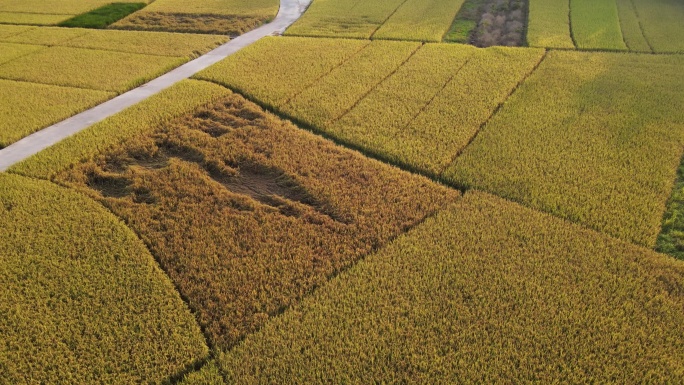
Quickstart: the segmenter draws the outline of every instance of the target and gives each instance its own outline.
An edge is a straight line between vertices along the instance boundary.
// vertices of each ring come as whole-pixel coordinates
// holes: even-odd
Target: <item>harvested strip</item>
[[[2,64],[17,58],[46,48],[44,46],[34,45],[17,44],[7,43],[0,43],[0,64]]]
[[[29,25],[54,25],[73,16],[74,15],[62,14],[51,14],[29,13],[21,13],[1,12],[0,10],[0,23],[6,24]]]
[[[82,159],[87,159],[104,149],[116,145],[132,136],[143,135],[152,131],[163,122],[187,113],[196,107],[231,93],[224,88],[211,83],[193,80],[184,80],[169,88],[75,135],[69,137],[11,168],[12,172],[39,178],[48,179]]]
[[[617,4],[621,28],[625,43],[630,51],[645,52],[651,52],[651,48],[645,38],[634,6],[632,0],[617,0]]]
[[[402,40],[410,40],[440,42],[445,33],[449,28],[456,15],[463,4],[464,0],[408,0],[373,34],[373,38],[381,39]]]
[[[164,125],[157,132],[132,139],[58,175],[57,179],[99,200],[135,230],[147,244],[189,303],[214,346],[228,350],[247,335],[259,329],[267,319],[278,314],[336,273],[417,223],[458,196],[457,192],[346,150],[278,119],[237,95],[233,95]]]
[[[529,11],[527,37],[528,45],[534,47],[561,48],[575,49],[575,45],[572,39],[570,31],[569,10],[569,0],[529,0]]]
[[[239,52],[194,76],[196,78],[216,82],[258,100],[267,106],[272,107],[283,103],[303,89],[315,83],[318,79],[345,62],[371,42],[356,40],[266,37],[249,47]]]
[[[375,41],[350,60],[332,71],[313,85],[302,92],[287,104],[282,106],[278,109],[310,125],[320,127],[330,121],[338,118],[351,108],[361,98],[387,77],[395,71],[420,47],[420,43],[403,42]]]
[[[94,384],[160,383],[194,362],[205,358],[209,352],[202,334],[189,310],[143,244],[124,224],[100,205],[78,193],[50,183],[4,173],[0,178],[0,242],[2,249],[0,256],[0,329],[3,341],[0,345],[0,365],[3,382],[10,384],[45,383]]]
[[[573,0],[570,2],[572,23],[572,30],[577,47],[581,49],[594,49],[627,50],[622,35],[616,1],[614,0]]]
[[[430,49],[428,45],[426,58],[414,57],[406,66],[419,66],[413,70],[437,76],[445,58],[442,52],[446,51],[455,56],[467,55],[472,57],[461,70],[456,62],[451,69],[452,78],[446,83],[440,81],[424,84],[393,77],[387,85],[372,93],[351,112],[335,124],[323,126],[323,131],[357,145],[384,158],[430,175],[438,176],[441,170],[448,165],[456,153],[462,150],[499,105],[541,59],[543,51],[538,49],[490,48],[483,50],[476,50],[466,46],[437,45]],[[411,99],[425,85],[429,85],[434,99],[411,105],[410,109],[395,110],[393,106],[400,106]],[[394,76],[403,76],[401,72]]]
[[[331,281],[301,303],[274,320],[219,360],[230,384],[273,383],[584,383],[590,378],[599,383],[682,382],[684,362],[684,267],[683,263],[486,194],[473,191],[452,208],[437,215]]]
[[[5,147],[32,133],[102,102],[114,96],[114,93],[102,91],[11,81],[0,79],[0,147]]]
[[[186,58],[167,57],[65,47],[51,47],[51,48],[11,61],[0,66],[0,78],[56,85],[68,86],[110,91],[121,93],[142,84],[146,81],[152,79],[185,62]]]
[[[86,35],[67,41],[62,45],[72,47],[108,50],[133,53],[193,58],[207,52],[215,47],[228,41],[226,36],[218,36],[191,34],[182,34],[158,32],[150,32],[105,30],[91,31]]]
[[[659,232],[666,201],[671,192],[684,145],[684,115],[680,112],[684,101],[684,79],[681,75],[684,57],[659,55],[603,53],[589,53],[552,51],[537,70],[506,103],[444,175],[445,180],[470,188],[482,189],[573,221],[636,244],[653,247]]]
[[[286,35],[299,36],[358,38],[369,39],[373,34],[406,0],[365,1],[351,0],[314,0],[310,7],[298,21],[286,31]]]

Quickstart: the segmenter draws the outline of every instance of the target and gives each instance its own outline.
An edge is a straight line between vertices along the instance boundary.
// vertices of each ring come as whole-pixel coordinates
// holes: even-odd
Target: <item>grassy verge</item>
[[[666,209],[662,221],[662,227],[656,242],[656,249],[657,251],[671,255],[676,258],[684,260],[684,164],[680,164],[677,173],[677,177],[669,199],[666,205]]]

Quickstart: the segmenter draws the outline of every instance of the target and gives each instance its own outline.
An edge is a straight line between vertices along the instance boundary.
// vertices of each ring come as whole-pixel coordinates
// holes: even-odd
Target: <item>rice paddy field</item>
[[[684,384],[684,92],[683,3],[669,0],[453,0],[315,0],[283,36],[267,36],[212,66],[0,172],[0,384],[180,384],[184,385],[378,383],[443,384],[474,383],[635,383]],[[97,0],[37,1],[0,0],[0,159],[6,146],[152,79],[273,18],[280,7],[276,0],[164,0],[109,3]]]
[[[239,35],[252,29],[274,18],[278,12],[279,4],[277,0],[200,0],[196,1],[174,0],[156,0],[140,11],[132,14],[112,24],[112,28],[157,31],[188,32],[228,35]]]
[[[0,149],[36,131],[96,105],[158,76],[169,70],[178,66],[226,41],[225,37],[205,35],[146,32],[94,30],[75,28],[9,26],[0,25],[0,98]],[[32,111],[28,116],[22,111]]]

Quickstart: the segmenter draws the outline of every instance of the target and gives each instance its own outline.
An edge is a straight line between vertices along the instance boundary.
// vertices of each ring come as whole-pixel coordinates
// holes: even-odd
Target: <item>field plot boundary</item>
[[[480,126],[464,147],[457,151],[446,165],[442,167],[438,174],[438,180],[444,180],[443,176],[446,171],[467,148],[471,145],[478,135],[494,116],[495,117],[508,100],[520,87],[524,83],[534,74],[547,57],[549,50],[545,49],[543,54],[539,60],[529,72],[523,76],[511,91],[507,95],[504,100],[495,107],[490,115]],[[457,186],[451,180],[448,184],[464,192],[468,190],[462,186]],[[445,87],[448,85],[448,82]]]
[[[269,35],[280,34],[300,17],[309,4],[311,0],[282,0],[278,14],[272,22],[246,33],[183,65],[143,85],[95,107],[37,132],[18,141],[0,151],[0,172],[7,170],[11,166],[64,139],[155,94],[186,78],[218,62],[262,38]]]

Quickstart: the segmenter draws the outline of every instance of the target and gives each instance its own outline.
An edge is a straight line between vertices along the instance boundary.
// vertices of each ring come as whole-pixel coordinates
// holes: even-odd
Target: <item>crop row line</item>
[[[288,104],[306,91],[310,89],[314,86],[321,80],[329,75],[337,69],[341,67],[355,58],[371,44],[370,39],[365,45],[361,46],[358,50],[348,57],[342,60],[341,62],[334,66],[328,71],[322,74],[318,77],[313,80],[299,91],[297,91],[286,99],[281,105],[284,106]]]
[[[398,11],[405,3],[409,1],[410,0],[405,0],[395,8],[387,17],[384,21],[375,28],[371,34],[370,33],[369,39],[372,39],[375,34],[379,29],[391,19],[391,17],[395,15]]]
[[[404,130],[411,126],[424,112],[434,101],[447,87],[456,77],[471,60],[470,58],[465,60],[461,66],[452,74],[442,86],[419,110],[403,127]]]
[[[353,110],[376,89],[382,84],[396,74],[398,70],[404,66],[426,43],[421,43],[417,48],[412,51],[410,55],[391,72],[362,95],[360,97],[354,104],[344,111],[338,116],[327,121],[325,125],[329,125],[333,124],[341,119]]]
[[[454,155],[446,165],[442,167],[438,174],[441,178],[445,172],[470,145],[493,117],[499,112],[502,107],[508,100],[529,77],[536,71],[547,56],[550,50],[545,50],[543,55],[535,65],[511,90],[508,94],[494,109],[490,115],[479,127],[468,141],[466,145],[454,154]],[[460,188],[462,191],[466,191],[467,189]]]
[[[568,0],[568,25],[570,37],[575,49],[579,48],[578,47],[573,30],[572,23],[572,0]]]
[[[630,3],[638,22],[639,28],[644,40],[653,54],[655,51],[645,32],[642,21],[635,3],[634,4],[634,0],[629,0]]]

